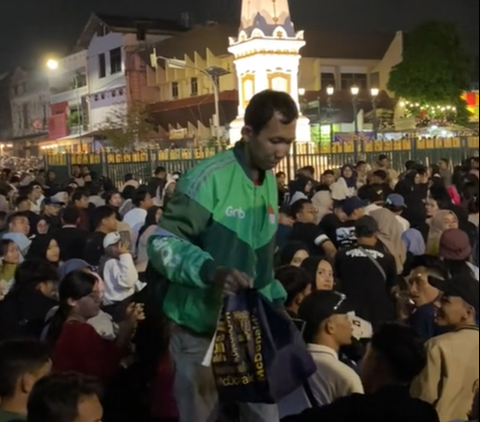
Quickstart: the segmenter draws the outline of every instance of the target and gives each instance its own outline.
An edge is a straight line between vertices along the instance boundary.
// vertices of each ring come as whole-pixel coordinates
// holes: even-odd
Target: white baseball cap
[[[110,246],[114,245],[120,242],[121,240],[121,236],[119,232],[111,232],[106,235],[103,241],[103,245],[104,249],[105,249]]]

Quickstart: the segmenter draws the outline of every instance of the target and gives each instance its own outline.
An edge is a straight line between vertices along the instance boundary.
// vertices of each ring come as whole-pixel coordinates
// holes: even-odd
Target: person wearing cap
[[[350,197],[341,202],[341,210],[346,217],[346,220],[342,222],[336,230],[335,243],[339,250],[355,246],[357,242],[355,234],[355,221],[364,215],[364,209],[369,203],[357,197]]]
[[[434,422],[439,422],[439,418],[433,406],[411,396],[408,389],[409,384],[425,367],[427,358],[423,344],[415,334],[412,329],[405,325],[397,323],[389,323],[381,326],[373,335],[362,364],[361,377],[366,394],[354,394],[344,397],[324,406],[306,410],[300,414],[284,418],[281,422]]]
[[[113,318],[115,322],[121,322],[125,316],[123,312],[128,306],[134,294],[142,290],[146,285],[139,281],[138,275],[133,258],[129,250],[130,246],[128,242],[122,241],[122,235],[118,232],[107,233],[103,241],[103,247],[105,251],[105,255],[101,258],[98,273],[103,278],[105,288],[103,302],[105,312],[109,313]]]
[[[347,295],[358,316],[369,321],[375,329],[382,323],[396,319],[396,315],[393,297],[391,293],[392,289],[396,284],[397,274],[395,258],[379,245],[378,234],[379,230],[378,225],[374,218],[370,216],[364,216],[355,221],[354,234],[358,244],[349,248],[339,251],[335,259],[335,271],[340,281],[341,291]]]
[[[295,404],[292,396],[279,405],[281,415],[285,416],[297,414],[309,407],[319,407],[327,405],[340,398],[356,393],[363,393],[364,391],[361,380],[356,372],[339,359],[340,347],[352,345],[353,326],[348,314],[353,310],[348,305],[345,295],[331,291],[317,291],[304,298],[300,305],[298,312],[298,317],[305,322],[304,338],[308,346],[308,350],[312,355],[317,367],[316,373],[309,378],[302,394],[294,393],[297,399]]]
[[[457,419],[466,419],[479,381],[479,330],[477,325],[479,312],[479,282],[467,275],[461,275],[448,280],[429,279],[443,294],[437,303],[436,322],[439,326],[447,327],[453,331],[433,338],[427,342],[426,347],[428,359],[427,366],[411,385],[411,395],[433,405],[438,412],[441,422],[447,422]]]
[[[410,227],[410,223],[406,219],[402,217],[402,214],[407,207],[404,197],[402,195],[395,193],[388,195],[388,196],[385,202],[384,207],[389,210],[394,214],[400,225],[402,233],[406,232]]]
[[[60,212],[66,203],[61,201],[58,197],[51,196],[46,198],[45,198],[42,204],[42,215],[46,220],[50,228],[58,229],[61,228],[61,219],[59,216]]]
[[[290,233],[289,238],[290,241],[299,241],[305,243],[309,249],[309,253],[314,255],[325,254],[330,257],[334,257],[336,253],[336,249],[333,243],[323,231],[321,227],[317,226],[316,221],[317,212],[310,199],[299,199],[290,206],[291,214],[295,222]]]

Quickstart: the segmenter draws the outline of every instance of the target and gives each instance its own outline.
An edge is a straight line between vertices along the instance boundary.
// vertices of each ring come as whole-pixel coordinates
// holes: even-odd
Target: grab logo
[[[245,217],[245,213],[242,208],[235,208],[231,206],[230,206],[226,208],[226,212],[225,213],[227,217],[240,219],[244,219]]]

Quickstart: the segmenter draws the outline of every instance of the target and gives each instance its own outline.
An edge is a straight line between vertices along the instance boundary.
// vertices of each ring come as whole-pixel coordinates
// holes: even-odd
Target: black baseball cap
[[[351,197],[346,199],[342,202],[342,203],[341,207],[343,212],[348,216],[351,216],[355,211],[355,210],[364,208],[368,206],[368,201],[360,199],[361,198],[355,197]]]
[[[344,294],[333,291],[315,291],[304,299],[301,304],[298,313],[299,318],[306,322],[307,326],[318,328],[319,325],[325,320],[336,314],[347,314],[353,311],[353,308],[348,305],[346,296]]]
[[[54,196],[49,196],[51,197],[46,197],[44,200],[44,205],[55,205],[62,206],[66,205],[66,204]]]
[[[474,308],[476,313],[479,314],[480,302],[479,296],[480,294],[480,283],[474,278],[467,275],[459,275],[447,280],[442,280],[437,278],[429,277],[428,280],[430,284],[438,289],[447,297],[460,297],[467,303]]]

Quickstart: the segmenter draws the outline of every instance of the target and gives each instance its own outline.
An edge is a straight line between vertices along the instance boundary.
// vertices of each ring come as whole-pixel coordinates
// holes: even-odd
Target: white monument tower
[[[234,55],[238,82],[239,98],[238,117],[230,125],[230,142],[234,143],[241,138],[240,132],[243,125],[244,112],[249,101],[254,94],[267,89],[288,92],[299,105],[298,80],[299,63],[301,57],[300,50],[305,44],[303,31],[295,32],[290,15],[288,0],[242,0],[241,21],[238,38],[230,38],[229,52]],[[297,128],[297,141],[306,142],[311,141],[311,135],[309,121],[304,115],[300,117]]]

